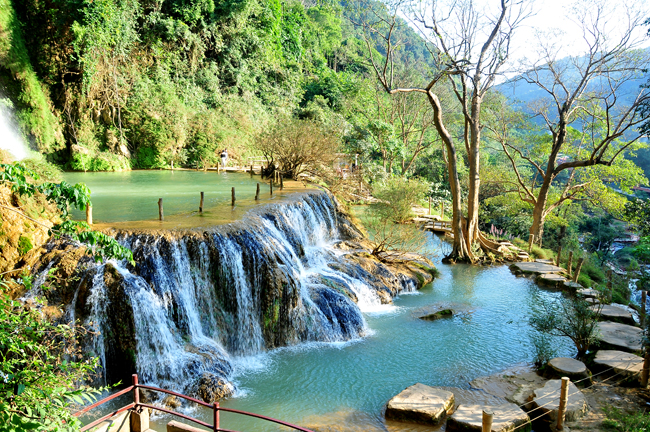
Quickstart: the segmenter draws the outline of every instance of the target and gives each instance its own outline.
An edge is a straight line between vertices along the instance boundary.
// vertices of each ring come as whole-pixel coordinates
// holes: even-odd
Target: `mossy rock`
[[[453,317],[455,313],[453,310],[449,309],[444,309],[434,313],[425,315],[420,317],[419,318],[423,320],[430,321],[434,321],[445,318],[449,318]]]

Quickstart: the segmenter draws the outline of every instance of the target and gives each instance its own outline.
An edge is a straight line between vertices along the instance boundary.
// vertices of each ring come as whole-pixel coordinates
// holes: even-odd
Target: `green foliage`
[[[538,309],[529,321],[530,325],[539,332],[554,336],[568,337],[575,344],[578,358],[583,358],[591,346],[597,339],[597,321],[600,311],[592,309],[592,304],[578,297],[562,297],[556,301],[544,300],[540,301]]]
[[[538,332],[531,333],[531,341],[535,350],[535,354],[533,362],[537,369],[543,369],[548,363],[552,359],[558,356],[557,348],[554,347],[552,339],[547,334]]]
[[[650,430],[650,415],[645,412],[625,412],[613,407],[603,409],[608,417],[602,423],[604,427],[610,430],[618,432],[645,432]]]
[[[381,218],[399,223],[403,223],[413,216],[412,207],[420,202],[428,191],[429,187],[428,183],[422,181],[417,179],[406,179],[402,177],[393,177],[380,184],[376,185],[373,191],[373,196],[380,201],[373,205],[375,211]]]
[[[38,185],[28,181],[28,177],[38,181],[38,175],[20,163],[13,164],[0,164],[0,184],[9,184],[13,192],[29,197],[39,194],[43,195],[47,201],[56,205],[64,220],[50,229],[50,234],[59,237],[64,235],[88,245],[90,251],[97,261],[111,258],[126,259],[133,263],[133,258],[130,250],[122,246],[113,238],[102,233],[91,231],[89,226],[83,222],[77,222],[69,220],[69,213],[71,206],[82,211],[90,204],[90,192],[86,185],[81,183],[72,186],[66,182],[56,183],[46,182]]]
[[[20,236],[19,239],[17,248],[20,255],[24,255],[30,251],[33,247],[31,240],[27,237],[23,236]]]
[[[626,203],[624,213],[625,218],[630,222],[634,223],[642,236],[650,236],[650,200],[646,199],[645,200],[639,199],[634,199]]]
[[[70,408],[92,401],[102,390],[80,385],[98,369],[98,357],[87,358],[81,354],[76,344],[76,338],[84,332],[83,328],[74,325],[54,324],[44,317],[40,309],[45,304],[38,300],[30,306],[11,299],[6,292],[5,284],[0,282],[0,432],[29,431],[76,431],[80,426],[79,420],[72,416]]]

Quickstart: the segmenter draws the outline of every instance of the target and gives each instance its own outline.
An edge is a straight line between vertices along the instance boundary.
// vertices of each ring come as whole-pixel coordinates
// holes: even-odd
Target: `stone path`
[[[566,278],[558,274],[554,273],[545,273],[537,276],[536,279],[537,282],[544,285],[556,287],[562,287],[567,280]]]
[[[551,421],[557,420],[560,396],[561,380],[550,380],[541,388],[536,389],[534,392],[533,406],[543,413],[548,413]],[[568,389],[568,397],[565,417],[566,421],[573,421],[583,417],[588,412],[588,406],[585,398],[581,391],[571,382],[569,382]],[[539,414],[534,416],[538,418]]]
[[[388,402],[385,415],[387,419],[420,423],[433,424],[437,424],[444,420],[448,411],[454,406],[454,395],[452,392],[433,387],[418,383],[407,388],[393,398]]]
[[[511,265],[511,269],[527,274],[537,274],[558,273],[562,273],[566,271],[563,268],[550,264],[538,262],[519,262]]]
[[[563,357],[559,357],[550,360],[548,364],[549,368],[554,372],[554,376],[558,378],[566,376],[572,379],[573,381],[588,377],[588,369],[584,363],[576,359]]]
[[[613,372],[617,374],[620,373],[622,377],[632,377],[639,376],[642,370],[644,361],[642,357],[629,353],[616,350],[598,350],[593,363],[604,369],[613,368]]]
[[[632,314],[630,311],[624,308],[612,305],[602,305],[602,306],[592,306],[592,310],[597,311],[599,307],[600,307],[600,315],[602,320],[617,322],[623,324],[632,325],[636,324]]]
[[[460,405],[448,420],[446,427],[446,432],[465,431],[474,431],[481,432],[482,428],[482,414],[484,410],[493,412],[492,432],[510,432],[515,430],[523,432],[531,431],[531,427],[529,417],[523,410],[513,403],[508,403],[500,405],[493,406],[487,405]],[[528,426],[519,427],[526,424]]]
[[[643,331],[639,328],[632,326],[609,321],[606,321],[598,323],[598,329],[600,333],[600,340],[604,345],[613,347],[624,351],[633,352],[640,351],[642,347],[642,335]]]

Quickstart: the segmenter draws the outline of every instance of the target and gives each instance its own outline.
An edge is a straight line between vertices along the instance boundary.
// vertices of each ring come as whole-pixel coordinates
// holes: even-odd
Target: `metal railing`
[[[73,416],[78,417],[99,406],[111,400],[133,391],[133,402],[118,409],[86,425],[80,429],[80,432],[84,432],[106,420],[118,414],[130,409],[146,408],[161,412],[182,418],[208,428],[215,432],[237,432],[233,430],[225,429],[220,428],[220,412],[228,412],[247,416],[278,424],[298,431],[307,432],[313,432],[311,430],[269,417],[253,413],[227,408],[220,407],[219,403],[210,404],[205,402],[176,392],[155,387],[139,384],[137,374],[132,375],[132,385],[76,412]],[[213,411],[213,423],[211,424],[181,413],[170,410],[160,407],[140,402],[139,393],[139,389],[161,392],[178,397],[210,409]]]

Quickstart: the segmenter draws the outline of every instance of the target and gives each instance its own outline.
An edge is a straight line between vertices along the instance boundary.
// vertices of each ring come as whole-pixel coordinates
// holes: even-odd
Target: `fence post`
[[[560,431],[563,430],[564,417],[565,417],[567,401],[568,397],[568,386],[570,379],[567,377],[562,377],[560,397],[559,407],[558,408],[557,427],[556,429]]]
[[[236,202],[235,193],[235,187],[232,187],[232,193],[231,191],[232,197],[231,205],[234,206],[235,206],[235,200]]]
[[[575,272],[573,276],[573,281],[576,282],[577,282],[579,277],[584,260],[584,258],[579,258],[577,264]]]
[[[253,165],[251,162],[250,173],[251,178],[253,177],[254,173],[253,169]]]
[[[642,294],[641,303],[641,313],[640,318],[641,324],[641,328],[645,328],[646,312],[647,293],[648,292],[644,290],[641,294]]]
[[[204,192],[200,192],[200,201],[199,212],[201,213],[203,212],[204,198]]]
[[[279,173],[280,185],[280,190],[283,190],[283,177],[281,173]]]
[[[444,202],[441,202],[441,215],[440,213],[441,220],[444,220]]]
[[[534,242],[535,235],[531,233],[532,234],[529,234],[528,254],[530,254],[532,249],[532,246]]]
[[[93,223],[92,210],[92,206],[89,202],[86,207],[86,221],[88,225],[92,225]]]
[[[270,194],[272,197],[273,193],[273,180],[271,179],[269,184],[270,188]]]
[[[219,408],[219,403],[215,401],[213,408],[213,427],[215,432],[219,431],[220,427]]]
[[[431,211],[432,201],[431,197],[429,196],[428,200],[429,202],[429,215],[431,215]]]
[[[493,418],[493,412],[489,411],[483,410],[482,415],[482,432],[491,432],[492,428]]]
[[[260,188],[260,183],[257,183],[256,191],[255,200],[259,200]]]
[[[647,388],[650,371],[650,350],[646,350],[641,377],[641,385],[643,389]]]
[[[572,265],[573,255],[573,251],[569,251],[568,261],[567,265],[567,269],[569,277],[569,279],[571,279],[572,271]]]
[[[138,379],[138,375],[133,373],[132,378],[132,384],[134,387],[134,391],[133,389],[134,395],[134,402],[137,406],[140,402],[139,398]]]
[[[607,294],[610,301],[611,302],[613,295],[613,286],[612,277],[613,273],[611,269],[609,269],[607,273],[608,282],[607,283]]]
[[[560,244],[558,248],[557,256],[556,261],[556,266],[560,266],[561,257],[562,249],[562,244]]]
[[[162,197],[161,199],[160,197],[158,202],[159,212],[159,220],[162,221],[164,220],[163,201]]]

